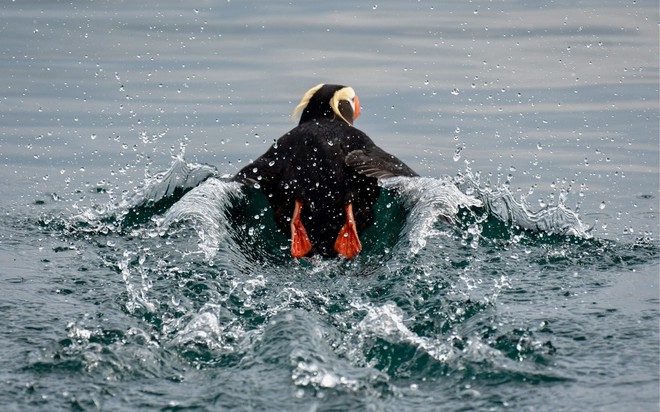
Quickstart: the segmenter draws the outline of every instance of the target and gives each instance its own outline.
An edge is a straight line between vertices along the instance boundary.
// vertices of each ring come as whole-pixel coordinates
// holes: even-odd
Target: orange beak
[[[358,117],[360,115],[361,109],[358,97],[359,96],[355,95],[353,100],[354,104],[354,110],[353,121],[355,121]]]

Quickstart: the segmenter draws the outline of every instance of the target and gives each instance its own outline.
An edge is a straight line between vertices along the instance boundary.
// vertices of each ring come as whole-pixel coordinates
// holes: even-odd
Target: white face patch
[[[347,101],[351,106],[353,113],[355,113],[355,104],[354,100],[356,95],[352,87],[345,87],[335,92],[330,102],[330,105],[334,113],[342,119],[349,124],[353,123],[347,119],[340,113],[339,108],[339,101]]]

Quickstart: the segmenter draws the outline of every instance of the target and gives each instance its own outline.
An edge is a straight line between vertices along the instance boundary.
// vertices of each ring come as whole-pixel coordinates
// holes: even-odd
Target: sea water
[[[0,406],[8,410],[656,410],[659,404],[658,173],[658,11],[656,2],[556,2],[440,4],[425,2],[332,3],[235,1],[218,3],[15,2],[0,4],[3,93],[0,103],[0,278],[3,284],[0,344]],[[362,235],[364,250],[355,260],[289,257],[287,237],[276,230],[267,201],[258,189],[241,186],[226,179],[293,126],[287,117],[303,92],[322,81],[354,86],[364,108],[356,126],[423,176],[383,180],[375,224]]]

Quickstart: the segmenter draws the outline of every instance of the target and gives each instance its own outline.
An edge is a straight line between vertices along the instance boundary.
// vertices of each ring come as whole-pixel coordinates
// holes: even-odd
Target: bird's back
[[[373,143],[365,134],[356,129],[341,122],[324,119],[320,121],[303,123],[279,139],[273,147],[268,162],[279,163],[281,167],[279,177],[261,185],[275,211],[275,217],[281,230],[285,231],[288,226],[294,199],[304,199],[306,207],[302,219],[310,237],[315,240],[314,244],[320,253],[326,255],[334,253],[332,244],[337,233],[345,221],[344,206],[349,200],[354,204],[356,220],[359,224],[358,231],[369,225],[373,219],[372,207],[380,194],[376,179],[358,174],[346,165],[345,159],[350,151],[361,149]]]

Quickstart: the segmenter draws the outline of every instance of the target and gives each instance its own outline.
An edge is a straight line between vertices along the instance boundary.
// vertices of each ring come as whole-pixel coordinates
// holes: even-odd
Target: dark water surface
[[[658,2],[523,2],[218,2],[16,1],[0,3],[0,184],[3,194],[0,204],[0,405],[3,410],[558,410],[657,410],[660,406],[659,171]],[[364,235],[365,251],[354,261],[288,258],[286,237],[276,231],[262,194],[213,177],[183,196],[179,191],[159,202],[166,179],[193,173],[198,162],[215,165],[218,175],[231,174],[293,126],[288,116],[303,92],[320,82],[353,85],[364,107],[357,126],[426,177],[385,183],[376,224]]]

